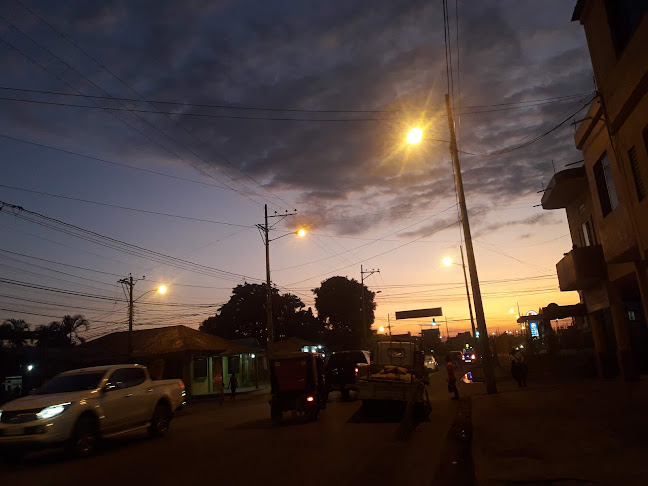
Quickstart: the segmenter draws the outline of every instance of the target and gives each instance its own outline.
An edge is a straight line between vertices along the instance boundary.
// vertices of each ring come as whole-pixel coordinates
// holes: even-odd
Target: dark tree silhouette
[[[362,298],[362,294],[364,290],[365,323],[368,335],[370,335],[370,328],[374,321],[374,312],[376,305],[374,301],[375,293],[370,291],[367,287],[353,279],[349,279],[345,277],[337,276],[323,281],[320,287],[313,290],[316,296],[315,303],[319,318],[324,321],[326,327],[330,332],[329,341],[331,345],[337,348],[357,349],[361,344],[363,336]]]
[[[37,342],[37,346],[48,346],[55,347],[72,346],[78,343],[84,343],[85,339],[78,334],[82,328],[86,330],[89,328],[89,321],[83,317],[83,315],[78,314],[73,316],[69,315],[65,315],[61,321],[54,321],[45,326],[41,326],[37,329],[39,337]]]
[[[17,319],[9,318],[4,321],[2,325],[0,325],[0,340],[4,341],[8,341],[12,348],[18,348],[23,346],[27,338],[27,331],[29,331],[29,324],[25,321],[21,319]]]
[[[255,338],[261,343],[265,343],[267,336],[266,296],[266,284],[250,284],[246,283],[235,287],[228,302],[219,308],[216,315],[208,318],[200,325],[200,330],[229,339]],[[294,336],[312,340],[323,332],[323,326],[313,315],[311,309],[304,310],[304,304],[297,296],[290,294],[280,294],[276,288],[272,288],[273,321],[275,338],[286,336]]]

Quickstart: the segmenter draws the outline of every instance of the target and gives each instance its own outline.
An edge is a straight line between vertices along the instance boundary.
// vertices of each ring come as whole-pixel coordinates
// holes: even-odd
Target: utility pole
[[[269,217],[275,217],[282,218],[289,216],[296,215],[296,209],[294,213],[277,214],[268,216],[268,212],[267,203],[264,206],[264,225],[258,224],[255,226],[260,230],[265,246],[266,268],[266,305],[267,327],[267,349],[268,355],[272,354],[274,346],[274,333],[273,322],[272,301],[271,282],[269,245],[271,240],[269,237],[269,230],[271,229],[268,224]],[[277,239],[290,234],[290,233],[278,237]]]
[[[364,279],[365,275],[369,276],[375,273],[380,273],[380,269],[376,270],[374,269],[366,271],[363,270],[363,266],[361,264],[361,286],[362,318],[363,334],[364,348],[368,347],[368,341],[366,321],[365,304],[365,292]]]
[[[134,306],[133,297],[133,289],[137,279],[133,279],[132,274],[129,273],[129,277],[119,280],[118,282],[128,287],[128,318],[129,322],[128,335],[128,353],[129,357],[132,356],[133,350],[133,341],[132,337],[133,325],[133,310]]]
[[[466,272],[466,266],[464,260],[463,249],[460,244],[460,250],[461,254],[462,264],[463,271],[465,283],[467,295],[467,299],[468,303],[473,338],[476,338],[476,332],[475,325],[473,315],[471,299],[469,290],[467,277]]]
[[[489,344],[482,299],[476,265],[468,216],[466,204],[461,170],[452,113],[449,96],[450,95],[446,94],[446,104],[450,136],[450,149],[455,175],[455,179],[461,214],[461,219],[466,247],[466,251],[476,314],[477,326],[480,334],[479,341],[481,343],[482,353],[486,383],[487,393],[492,394],[497,392],[493,366],[493,362]]]
[[[269,244],[270,243],[269,236],[268,216],[267,205],[266,203],[264,206],[265,222],[264,220],[265,243],[266,265],[266,303],[267,325],[267,341],[268,355],[272,355],[274,344],[273,315],[272,311],[271,288],[270,261]]]

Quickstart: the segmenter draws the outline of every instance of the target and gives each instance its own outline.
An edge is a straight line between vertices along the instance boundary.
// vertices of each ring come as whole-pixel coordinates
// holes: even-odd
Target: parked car
[[[362,350],[355,350],[353,351],[343,351],[333,353],[329,359],[326,369],[326,375],[327,396],[332,391],[340,391],[342,395],[343,399],[348,399],[350,390],[357,391],[357,379],[359,366],[370,365],[370,352]]]
[[[183,405],[185,393],[183,380],[151,380],[147,367],[139,365],[113,365],[86,368],[68,371],[58,375],[27,396],[5,403],[0,411],[0,445],[6,453],[16,457],[31,449],[64,445],[73,456],[86,456],[92,454],[99,440],[131,430],[147,429],[151,436],[162,436],[167,433],[174,411]]]
[[[433,355],[425,355],[424,361],[425,363],[425,367],[427,368],[428,372],[437,372],[439,371],[439,367],[438,363]]]

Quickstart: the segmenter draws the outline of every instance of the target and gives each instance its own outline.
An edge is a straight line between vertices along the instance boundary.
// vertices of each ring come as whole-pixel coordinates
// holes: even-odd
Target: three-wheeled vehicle
[[[316,420],[320,409],[326,407],[326,393],[323,357],[319,353],[297,352],[272,354],[269,360],[272,396],[270,401],[272,422],[276,424],[281,422],[282,416],[285,411],[296,411],[303,414],[311,420]]]

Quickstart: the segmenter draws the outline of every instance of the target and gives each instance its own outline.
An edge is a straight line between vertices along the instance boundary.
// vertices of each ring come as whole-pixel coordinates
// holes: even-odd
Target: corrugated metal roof
[[[142,330],[132,331],[133,349],[132,356],[155,356],[187,352],[206,352],[223,355],[246,354],[258,352],[258,350],[241,344],[234,343],[225,339],[181,325]],[[128,355],[128,330],[109,334],[91,341],[79,347],[79,351],[83,353],[96,353],[102,355],[108,354],[115,355]]]

